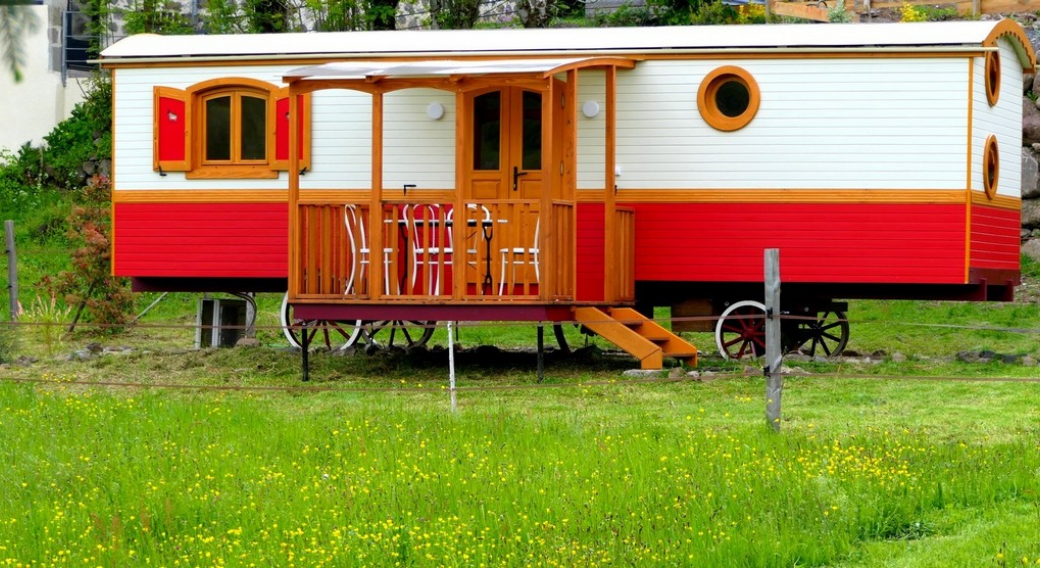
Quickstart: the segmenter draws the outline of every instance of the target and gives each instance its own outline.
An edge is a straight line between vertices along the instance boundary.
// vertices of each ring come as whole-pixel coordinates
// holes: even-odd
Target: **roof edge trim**
[[[988,37],[984,40],[983,45],[996,48],[998,39],[1005,37],[1014,38],[1013,46],[1025,72],[1035,72],[1037,63],[1036,55],[1031,43],[1020,24],[1009,18],[1005,18],[997,23],[991,31]]]

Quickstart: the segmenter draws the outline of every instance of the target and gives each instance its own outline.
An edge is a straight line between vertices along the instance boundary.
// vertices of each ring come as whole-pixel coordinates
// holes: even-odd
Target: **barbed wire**
[[[14,377],[0,377],[0,383],[45,385],[138,390],[188,390],[202,392],[283,392],[291,394],[316,393],[339,393],[418,394],[425,395],[447,393],[449,389],[447,383],[429,387],[349,387],[308,384],[286,385],[227,385],[116,381],[107,381]],[[570,382],[547,382],[456,386],[455,392],[470,393],[571,388],[580,389],[607,387],[624,387],[686,383],[704,383],[727,380],[758,380],[763,376],[734,373],[713,373],[709,375],[693,374],[676,377],[642,377],[636,378]],[[830,373],[818,374],[793,372],[782,375],[787,379],[849,380],[937,382],[942,383],[1003,383],[1040,384],[1040,377],[987,377],[943,375],[939,376],[921,375],[882,375]]]
[[[100,330],[123,329],[196,329],[211,330],[215,329],[281,331],[287,329],[298,330],[314,328],[314,321],[339,323],[341,328],[352,328],[355,320],[307,320],[306,324],[281,325],[277,324],[233,325],[218,325],[190,323],[112,323],[78,322],[75,327]],[[859,325],[879,325],[994,332],[1017,334],[1040,334],[1040,328],[993,326],[974,324],[948,324],[876,319],[846,318],[826,320],[830,323],[844,323]],[[531,321],[527,320],[513,321],[453,321],[453,325],[459,328],[542,327],[557,325],[592,325],[602,323],[618,323],[637,324],[642,320],[608,319],[598,320],[564,321]],[[361,327],[368,329],[388,327],[391,322],[404,322],[412,329],[440,328],[445,322],[436,320],[365,320]],[[706,316],[685,316],[654,318],[646,319],[659,324],[718,322],[722,317],[718,315]],[[14,321],[0,321],[0,327],[67,327],[69,322],[36,321],[21,319]],[[820,317],[782,314],[776,317],[782,321],[807,322],[820,322]],[[737,318],[728,318],[754,321],[767,319],[766,314],[742,314]]]

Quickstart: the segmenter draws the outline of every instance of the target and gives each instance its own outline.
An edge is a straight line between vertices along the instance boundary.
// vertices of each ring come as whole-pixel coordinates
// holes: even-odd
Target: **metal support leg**
[[[544,379],[544,326],[539,325],[537,329],[537,380],[540,384]]]
[[[302,382],[309,382],[309,347],[311,338],[305,325],[300,331],[301,345],[302,371]]]

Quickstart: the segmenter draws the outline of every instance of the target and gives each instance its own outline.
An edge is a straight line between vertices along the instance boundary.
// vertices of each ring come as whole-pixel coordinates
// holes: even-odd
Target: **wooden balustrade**
[[[573,299],[575,276],[575,243],[574,206],[570,203],[553,203],[547,230],[542,225],[539,200],[492,200],[467,203],[462,213],[454,212],[450,203],[385,202],[379,215],[373,215],[367,203],[300,204],[294,243],[300,259],[300,273],[291,275],[298,284],[298,297],[307,299],[365,301],[423,300],[428,301],[536,301]],[[381,251],[370,250],[375,230],[381,231]]]

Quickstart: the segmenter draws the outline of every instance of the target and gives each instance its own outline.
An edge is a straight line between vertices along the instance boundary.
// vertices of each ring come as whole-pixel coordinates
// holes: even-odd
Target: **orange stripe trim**
[[[696,189],[667,190],[655,189],[624,189],[617,192],[616,201],[630,203],[861,203],[925,203],[966,204],[966,195],[963,189],[937,190],[918,190],[914,189],[894,190],[852,189],[786,189],[776,190],[754,189],[720,189],[716,190]],[[577,200],[582,203],[603,203],[603,190],[579,190]]]
[[[113,203],[175,203],[179,202],[198,203],[288,203],[288,194],[286,190],[223,190],[185,189],[183,190],[122,190],[113,192]],[[370,190],[345,190],[309,189],[300,191],[299,204],[366,203],[371,199]],[[405,195],[403,190],[383,190],[383,199],[387,201],[420,203],[434,201],[451,202],[455,193],[451,190],[412,190]]]
[[[997,43],[1000,38],[1006,36],[1011,36],[1015,38],[1028,60],[1028,65],[1023,65],[1023,70],[1028,73],[1034,72],[1037,64],[1036,55],[1031,42],[1020,25],[1013,20],[1006,18],[998,23],[991,31],[989,35],[983,43],[984,46],[997,47]]]
[[[971,204],[975,206],[984,206],[998,209],[1013,210],[1021,210],[1022,206],[1022,202],[1019,198],[1003,195],[995,195],[991,198],[983,191],[971,191]]]
[[[445,55],[444,58],[473,61],[539,59],[558,56],[575,57],[599,57],[615,59],[628,59],[633,61],[656,60],[743,60],[798,59],[923,58],[956,58],[981,56],[986,52],[981,48],[934,52],[923,52],[910,49],[902,50],[869,51],[861,49],[852,49],[845,51],[821,51],[801,52],[795,51],[776,53],[769,50],[740,52],[709,52],[657,54],[653,53],[625,53],[589,51],[590,52],[559,50],[518,55],[471,55],[459,54]],[[429,56],[379,57],[343,54],[323,57],[274,58],[261,55],[253,59],[161,61],[144,62],[140,60],[125,63],[116,61],[102,62],[102,67],[112,69],[200,67],[246,67],[260,65],[276,65],[297,66],[336,62],[377,60],[390,62],[426,61],[440,58]]]

